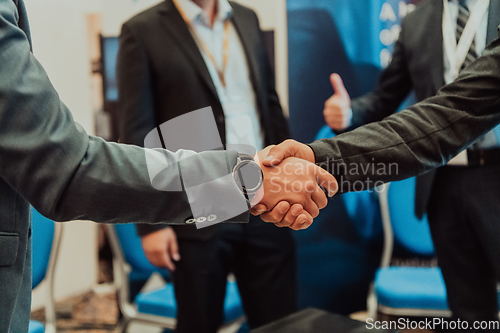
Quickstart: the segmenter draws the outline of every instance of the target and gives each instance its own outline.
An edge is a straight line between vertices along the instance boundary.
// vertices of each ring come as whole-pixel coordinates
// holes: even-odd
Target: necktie
[[[468,20],[470,15],[469,9],[468,9],[466,4],[466,0],[459,0],[459,11],[457,20],[456,39],[458,44]],[[468,52],[467,56],[462,66],[462,69],[478,58],[476,51],[476,47],[475,40],[473,40]]]

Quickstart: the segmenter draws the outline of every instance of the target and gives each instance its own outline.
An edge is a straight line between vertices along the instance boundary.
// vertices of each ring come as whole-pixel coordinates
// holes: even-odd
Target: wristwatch
[[[258,164],[254,160],[252,156],[245,154],[238,154],[237,160],[238,162],[233,169],[233,177],[237,185],[243,193],[248,200],[253,199],[255,195],[262,186],[263,184],[263,174],[262,170]]]

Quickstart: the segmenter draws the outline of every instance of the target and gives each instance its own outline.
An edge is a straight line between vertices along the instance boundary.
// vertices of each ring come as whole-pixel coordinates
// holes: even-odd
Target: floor
[[[56,303],[57,329],[57,333],[63,333],[67,332],[76,333],[113,333],[118,319],[118,310],[116,294],[112,283],[113,277],[110,252],[108,253],[107,258],[99,261],[99,284],[95,287],[93,291],[79,296],[61,301]],[[129,333],[161,333],[162,329],[156,327],[137,324],[131,324],[127,331]],[[162,286],[164,283],[163,279],[154,273],[143,290],[151,290]],[[32,312],[31,319],[44,322],[45,318],[44,309]],[[237,324],[220,331],[219,333],[237,333],[240,325],[241,324]],[[360,312],[350,316],[354,319],[362,321],[366,320],[367,316],[367,312]],[[401,333],[432,333],[432,331],[426,330],[402,330]]]
[[[104,333],[113,332],[118,316],[118,311],[115,294],[109,294],[101,295],[91,292],[89,293],[57,303],[56,305],[57,323],[58,332],[93,333]],[[32,313],[32,319],[43,322],[45,317],[43,309]]]
[[[109,333],[113,332],[117,322],[118,314],[117,302],[115,293],[105,292],[90,292],[83,295],[62,301],[56,304],[57,322],[57,332],[86,333]],[[154,327],[142,325],[132,325],[128,330],[129,333],[160,333],[161,329]],[[32,319],[44,322],[44,310],[39,310],[32,313]],[[426,330],[402,330],[401,333],[432,333],[432,331]],[[365,313],[357,313],[356,318],[363,321]],[[229,328],[223,333],[229,333],[236,332],[238,328]]]
[[[79,333],[113,333],[118,319],[118,311],[116,295],[114,292],[104,291],[99,292],[90,292],[80,296],[72,298],[56,303],[57,329],[58,333],[64,332]],[[129,333],[161,333],[162,329],[156,327],[139,324],[131,324],[127,331]],[[31,319],[44,322],[45,318],[44,309],[32,312]],[[226,328],[218,333],[236,333],[241,324],[236,324]],[[105,290],[110,288],[101,288]]]

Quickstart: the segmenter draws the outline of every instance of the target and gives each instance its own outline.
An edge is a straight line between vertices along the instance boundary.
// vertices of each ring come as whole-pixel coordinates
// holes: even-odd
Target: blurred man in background
[[[265,48],[257,17],[253,11],[235,3],[224,0],[167,0],[138,15],[123,25],[117,66],[120,114],[120,141],[143,146],[146,134],[166,121],[192,111],[211,106],[223,144],[241,144],[254,147],[258,151],[267,145],[281,142],[289,136],[287,121],[283,115],[275,89],[274,77]],[[172,270],[178,309],[177,332],[215,332],[222,323],[222,313],[228,273],[235,273],[249,325],[254,328],[294,312],[296,307],[295,245],[290,231],[264,223],[258,218],[252,218],[248,225],[217,225],[197,230],[194,226],[164,227],[138,225],[137,229],[146,255],[152,264]],[[202,135],[195,130],[185,135]]]
[[[486,226],[495,223],[500,229],[500,206],[487,204],[484,196],[496,196],[496,200],[500,200],[500,193],[490,186],[491,179],[499,172],[500,160],[500,129],[497,127],[452,161],[446,166],[418,177],[416,193],[416,214],[420,219],[427,212],[437,256],[447,287],[449,305],[454,317],[469,321],[498,319],[498,304],[494,266],[498,264],[487,254],[488,235]],[[493,39],[497,37],[497,27],[500,22],[500,5],[499,1],[459,0],[446,1],[435,0],[422,2],[415,10],[405,18],[399,39],[395,45],[392,63],[382,72],[379,82],[372,92],[351,101],[339,75],[333,74],[330,79],[335,93],[325,104],[324,114],[326,123],[335,131],[351,130],[363,124],[380,120],[395,112],[413,89],[419,101],[436,94],[440,87],[453,81],[461,70],[476,59]],[[474,187],[463,187],[467,183],[474,183]]]

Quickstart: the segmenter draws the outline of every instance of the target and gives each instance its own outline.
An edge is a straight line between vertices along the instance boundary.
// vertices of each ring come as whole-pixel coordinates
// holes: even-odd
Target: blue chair
[[[368,298],[368,310],[370,318],[375,318],[377,311],[384,314],[396,316],[443,317],[451,317],[451,312],[448,307],[446,289],[440,269],[436,267],[391,267],[390,264],[393,252],[394,241],[410,252],[422,257],[430,257],[434,255],[434,249],[427,219],[418,220],[414,212],[415,190],[416,178],[411,178],[403,181],[386,184],[378,188],[384,233],[384,248],[380,267],[377,273]]]
[[[29,326],[29,333],[52,333],[56,332],[56,318],[54,304],[54,275],[61,238],[63,225],[58,223],[57,224],[42,215],[33,208],[31,209],[32,225],[32,289],[35,289],[41,282],[45,280],[47,284],[47,292],[45,308],[45,326],[41,323],[34,321],[30,321]]]
[[[37,321],[31,320],[30,320],[29,324],[29,328],[28,333],[44,333],[45,331],[45,326],[41,323]]]
[[[134,224],[127,224],[113,225],[109,224],[106,227],[113,254],[114,283],[118,291],[118,303],[123,316],[117,327],[116,332],[125,332],[130,323],[137,322],[153,325],[168,329],[175,329],[177,310],[173,285],[169,282],[165,272],[149,263],[143,251],[139,237],[136,233]],[[241,325],[245,319],[241,301],[235,281],[228,281],[224,306],[224,327],[231,325]],[[134,278],[142,278],[147,277],[156,272],[162,274],[167,280],[166,285],[159,289],[147,292],[140,292],[133,303],[129,301],[129,281]]]

